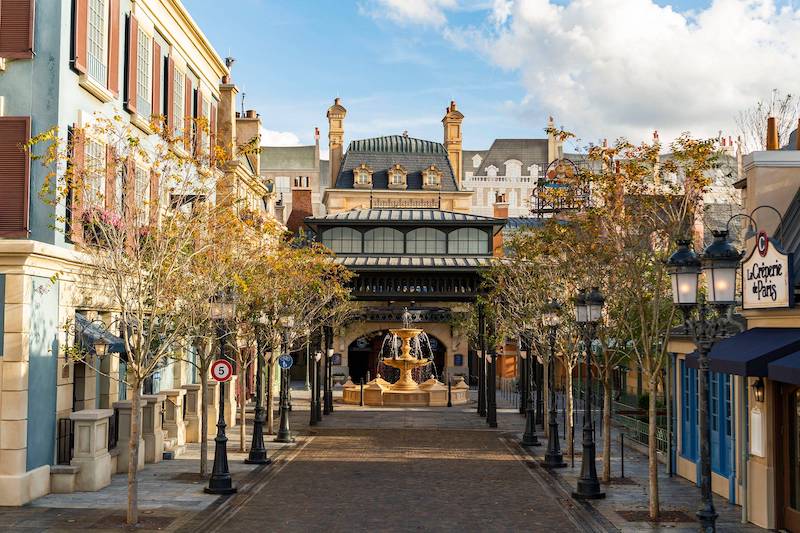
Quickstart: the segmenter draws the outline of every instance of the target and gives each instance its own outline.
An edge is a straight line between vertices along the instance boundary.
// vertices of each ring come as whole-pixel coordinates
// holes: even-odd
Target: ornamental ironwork
[[[576,164],[567,158],[553,160],[548,167],[543,177],[538,179],[531,195],[531,213],[538,216],[585,208],[590,205],[590,184],[582,175]]]

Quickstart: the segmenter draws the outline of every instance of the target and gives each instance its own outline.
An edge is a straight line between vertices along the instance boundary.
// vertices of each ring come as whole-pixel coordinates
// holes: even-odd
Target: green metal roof
[[[403,135],[392,135],[351,141],[348,147],[348,152],[397,153],[438,154],[447,154],[444,146],[440,143],[427,140],[413,138]]]

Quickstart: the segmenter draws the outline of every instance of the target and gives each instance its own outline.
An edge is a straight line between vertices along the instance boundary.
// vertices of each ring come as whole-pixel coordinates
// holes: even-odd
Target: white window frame
[[[84,198],[88,205],[102,209],[105,209],[106,181],[106,144],[88,135],[84,147],[85,163],[84,167],[85,173],[83,181]]]
[[[103,87],[107,86],[109,74],[108,69],[108,55],[109,45],[108,41],[109,11],[109,4],[108,0],[89,0],[88,4],[86,41],[87,59],[87,75]],[[93,25],[93,14],[99,14],[101,17],[97,25]],[[99,39],[99,43],[94,42],[93,37]],[[99,45],[96,56],[94,51],[98,44]]]
[[[136,212],[136,223],[142,226],[149,224],[150,202],[150,167],[137,163],[134,169],[134,175],[133,192],[135,200]],[[140,187],[140,172],[144,177],[144,187]]]
[[[185,107],[185,82],[186,72],[175,63],[173,70],[173,78],[170,82],[171,86],[173,102],[172,110],[173,120],[173,136],[179,137],[183,134],[184,126],[184,121],[186,116]]]
[[[137,114],[149,120],[152,113],[152,105],[153,97],[152,90],[153,86],[152,73],[153,68],[152,64],[153,58],[153,36],[148,32],[146,28],[140,25],[138,29],[137,52],[137,82],[136,95],[137,99],[136,104]]]

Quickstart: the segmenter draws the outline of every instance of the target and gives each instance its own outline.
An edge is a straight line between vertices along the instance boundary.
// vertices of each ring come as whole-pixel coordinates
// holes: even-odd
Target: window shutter
[[[152,66],[152,108],[151,112],[153,117],[158,117],[163,116],[161,102],[162,78],[161,74],[162,68],[161,45],[154,39],[152,39],[152,49],[153,53]]]
[[[115,96],[119,94],[119,71],[120,49],[120,9],[119,0],[109,0],[109,17],[108,62],[108,78],[107,87]]]
[[[23,238],[28,236],[28,216],[29,194],[30,164],[30,153],[19,146],[30,139],[30,117],[0,117],[0,192],[0,237],[18,237]]]
[[[155,225],[157,222],[160,204],[159,193],[160,195],[159,186],[160,181],[158,173],[153,169],[150,170],[150,186],[149,209],[149,220],[151,225]]]
[[[175,69],[173,57],[169,56],[167,61],[166,92],[166,99],[167,113],[166,112],[167,127],[171,137],[175,124],[174,109],[174,89],[173,85],[174,83]]]
[[[88,0],[73,0],[73,16],[72,47],[72,68],[83,75],[87,72],[88,56],[87,42],[88,20]]]
[[[107,211],[115,211],[116,188],[117,168],[115,159],[116,153],[114,147],[110,145],[106,145],[106,165],[105,188],[105,207]]]
[[[183,119],[184,121],[184,146],[187,151],[191,148],[191,140],[192,118],[193,114],[192,107],[192,97],[193,91],[192,86],[192,82],[188,75],[186,74],[184,91],[185,90],[184,115]],[[176,121],[180,119],[180,117],[176,117]]]
[[[34,0],[1,0],[0,5],[0,57],[11,58],[32,58],[34,42]]]
[[[133,156],[128,156],[125,167],[123,187],[123,197],[122,201],[123,207],[123,216],[126,227],[131,227],[135,213],[136,204],[135,183],[136,181],[135,174],[136,165]]]
[[[130,14],[128,18],[127,31],[126,75],[126,87],[125,108],[132,113],[137,113],[136,105],[137,69],[138,39],[138,23],[134,15]]]
[[[83,186],[82,179],[85,167],[85,132],[76,126],[73,126],[71,132],[71,166],[70,187],[68,201],[67,219],[68,227],[67,235],[73,242],[78,243],[83,242],[83,225],[81,220],[83,212]]]
[[[209,117],[210,139],[210,161],[212,166],[215,166],[216,162],[216,140],[217,136],[216,132],[217,126],[217,108],[216,104],[211,104],[211,116]]]
[[[203,132],[199,120],[197,120],[195,124],[194,131],[193,147],[195,155],[199,157],[201,148],[200,144]],[[196,120],[203,116],[202,101],[202,90],[198,87],[194,94],[195,101],[194,105],[195,112],[194,116]]]

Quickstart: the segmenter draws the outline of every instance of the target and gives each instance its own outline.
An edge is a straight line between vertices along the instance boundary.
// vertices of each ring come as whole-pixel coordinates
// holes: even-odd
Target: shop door
[[[800,388],[793,388],[782,394],[784,410],[784,430],[782,442],[784,463],[788,467],[784,472],[782,506],[783,528],[793,532],[800,532]]]
[[[730,458],[731,452],[732,428],[732,404],[730,394],[730,375],[710,372],[710,386],[711,442],[712,470],[716,473],[727,478],[731,472]]]

